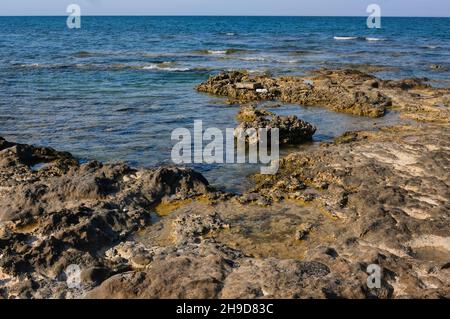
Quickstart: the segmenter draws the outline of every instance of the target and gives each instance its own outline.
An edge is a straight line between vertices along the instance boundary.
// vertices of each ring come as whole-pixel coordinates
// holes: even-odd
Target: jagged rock
[[[169,201],[188,198],[208,193],[210,189],[206,180],[202,175],[189,169],[170,167],[151,169],[135,170],[124,164],[103,164],[96,161],[81,165],[68,153],[60,152],[50,149],[12,143],[0,139],[0,162],[9,164],[2,167],[0,175],[0,245],[0,267],[2,272],[9,276],[44,276],[56,280],[70,264],[79,265],[84,270],[84,278],[98,284],[109,274],[99,270],[106,269],[107,260],[99,256],[99,252],[118,243],[150,222],[151,207],[162,200]],[[32,170],[30,166],[44,161],[50,165],[39,170]]]
[[[241,82],[236,84],[236,89],[254,90],[261,88],[263,86],[259,83],[251,82]]]
[[[309,284],[313,281],[320,282],[323,277],[327,276],[330,272],[329,268],[324,264],[317,262],[304,262],[293,260],[278,260],[274,259],[260,260],[249,259],[242,262],[239,268],[234,271],[226,278],[222,292],[222,298],[241,298],[245,299],[254,298],[303,298],[314,297],[318,298],[323,297],[323,293],[318,289],[312,288]]]
[[[449,164],[448,155],[450,130],[447,124],[424,127],[413,126],[386,128],[376,132],[360,132],[346,135],[345,142],[340,139],[333,143],[324,144],[315,151],[294,153],[281,160],[279,173],[275,176],[255,175],[257,186],[253,191],[263,195],[290,198],[290,194],[314,190],[317,195],[310,204],[327,217],[331,222],[314,221],[314,232],[305,238],[303,231],[297,234],[312,245],[306,258],[317,258],[314,237],[334,236],[333,245],[339,249],[339,257],[334,254],[328,256],[340,260],[343,252],[347,255],[345,263],[365,260],[362,272],[372,263],[384,267],[383,288],[372,290],[363,285],[364,296],[368,298],[412,297],[426,298],[444,296],[450,293],[446,286],[449,282],[446,278],[448,270],[443,270],[442,266],[450,255],[450,228],[448,224],[450,208],[448,204],[450,184],[450,177],[446,168]],[[295,178],[306,185],[305,191],[291,190],[288,180]],[[345,273],[354,271],[335,268],[337,262],[329,263],[322,259],[332,269],[332,273]],[[435,271],[422,277],[420,269],[431,269]],[[423,283],[428,288],[420,288]]]
[[[55,162],[56,161],[65,162],[69,165],[75,165],[78,163],[70,153],[57,151],[51,148],[45,147],[37,147],[29,145],[15,143],[6,141],[4,138],[0,137],[0,153],[1,151],[0,163],[3,166],[10,166],[13,164],[22,164],[28,166],[32,166],[41,163]],[[10,165],[5,165],[7,163]]]
[[[87,283],[92,283],[96,285],[97,285],[101,284],[104,280],[110,277],[111,271],[110,269],[103,267],[91,267],[86,269],[81,272],[81,281]]]
[[[449,106],[447,97],[450,93],[450,89],[444,89],[434,88],[427,84],[428,78],[417,78],[394,80],[384,80],[360,71],[348,69],[342,70],[319,70],[306,77],[280,77],[276,78],[266,75],[258,75],[252,76],[245,72],[235,71],[212,76],[195,88],[199,91],[228,97],[231,101],[242,103],[265,100],[299,104],[309,106],[319,106],[326,107],[334,111],[372,117],[382,117],[389,108],[401,111],[403,117],[424,121],[448,122],[450,115],[450,110],[446,108],[437,108],[436,105]],[[237,85],[244,82],[260,83],[263,88],[258,91],[237,89]]]
[[[358,71],[343,70],[345,71],[322,72],[312,78],[287,77],[273,78],[266,76],[258,76],[252,77],[246,73],[236,71],[213,76],[197,87],[198,91],[225,96],[243,102],[262,100],[277,100],[288,103],[296,103],[304,105],[315,105],[328,107],[336,111],[374,117],[384,116],[385,108],[391,104],[390,99],[378,91],[373,90],[373,86],[363,86],[362,83],[376,78]],[[253,90],[241,90],[242,83],[246,83],[250,81],[261,84],[263,91],[257,92]],[[360,82],[360,87],[352,88]]]
[[[238,120],[242,121],[235,130],[234,133],[235,137],[239,139],[247,139],[249,143],[257,143],[261,138],[259,129],[267,129],[267,140],[270,144],[271,131],[275,128],[279,130],[279,144],[298,144],[305,141],[311,140],[316,131],[316,127],[309,123],[297,118],[296,116],[278,116],[272,113],[263,110],[259,110],[254,106],[246,106],[241,109],[237,116]],[[247,134],[249,129],[255,129],[255,135],[251,135]]]
[[[213,231],[230,227],[222,221],[216,213],[205,216],[195,215],[181,216],[174,221],[176,243],[186,243],[191,241],[198,242],[200,239],[200,237],[208,234]]]
[[[450,177],[448,172],[450,131],[447,123],[418,126],[399,126],[364,132],[354,132],[309,150],[293,153],[284,158],[276,175],[254,175],[255,188],[241,196],[213,194],[202,176],[188,169],[168,168],[135,170],[123,164],[103,164],[96,162],[80,165],[69,158],[69,162],[50,159],[44,168],[33,170],[14,152],[7,149],[15,147],[3,140],[0,157],[13,164],[0,169],[0,295],[5,298],[344,298],[448,298],[450,294],[450,257],[449,197]],[[73,263],[81,268],[80,287],[69,288],[62,273]],[[150,218],[154,205],[160,201],[175,202],[171,213],[157,220]],[[368,287],[368,268],[378,265],[381,275],[379,287]]]
[[[309,233],[313,228],[315,226],[310,223],[302,223],[302,225],[301,223],[296,231],[295,235],[295,239],[297,240],[303,240]]]
[[[236,119],[240,122],[252,122],[256,121],[261,118],[268,116],[275,116],[275,114],[266,110],[262,109],[258,109],[256,105],[252,104],[250,105],[246,105],[242,106],[236,116]]]
[[[137,272],[132,272],[116,275],[107,280],[88,294],[86,298],[98,299],[125,298],[129,299],[168,298],[193,298],[197,299],[206,298],[218,298],[221,288],[221,284],[230,268],[226,260],[217,256],[211,255],[206,257],[188,257],[184,256],[176,257],[170,257],[164,260],[156,261],[152,264],[151,268],[145,271]]]

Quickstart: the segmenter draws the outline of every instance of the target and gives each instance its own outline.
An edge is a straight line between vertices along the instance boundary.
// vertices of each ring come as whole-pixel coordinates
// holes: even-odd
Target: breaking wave
[[[147,65],[141,68],[144,70],[155,70],[171,72],[184,72],[189,71],[192,69],[185,67],[176,67],[174,62],[164,62],[160,63],[156,63]]]
[[[224,55],[239,54],[248,53],[252,51],[241,49],[235,49],[231,48],[233,49],[217,50],[205,49],[201,50],[193,51],[198,54],[209,55]]]
[[[333,36],[334,40],[343,41],[350,41],[354,40],[371,41],[375,42],[376,41],[383,41],[386,39],[374,37],[367,37],[349,36]]]

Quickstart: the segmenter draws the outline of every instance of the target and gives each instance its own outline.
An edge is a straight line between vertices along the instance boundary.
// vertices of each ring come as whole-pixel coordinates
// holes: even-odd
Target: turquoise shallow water
[[[377,75],[387,78],[427,76],[435,86],[450,86],[450,18],[383,18],[383,29],[366,29],[365,18],[279,17],[83,17],[81,30],[67,30],[65,17],[0,17],[0,135],[18,142],[41,144],[67,150],[82,159],[98,159],[103,161],[122,160],[137,166],[151,166],[170,162],[170,151],[174,143],[170,139],[171,130],[178,127],[191,128],[195,119],[203,119],[205,127],[234,127],[237,106],[226,106],[223,99],[198,93],[192,88],[212,74],[223,70],[240,69],[277,74],[303,74],[309,70],[325,67],[333,68],[369,64],[383,67]],[[287,105],[275,111],[284,114],[295,114],[318,126],[315,141],[327,140],[348,130],[373,127],[373,120],[334,113],[321,108],[292,106]],[[246,165],[196,165],[212,183],[237,191],[246,187],[245,175],[259,168]],[[376,123],[396,123],[396,116],[391,114]],[[335,40],[334,37],[357,37],[353,40]],[[431,70],[431,64],[439,64],[443,69]]]

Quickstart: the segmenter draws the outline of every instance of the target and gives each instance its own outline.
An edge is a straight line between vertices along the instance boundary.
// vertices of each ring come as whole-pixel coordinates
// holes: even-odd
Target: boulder
[[[250,143],[257,143],[260,139],[258,129],[267,129],[268,143],[270,143],[271,130],[275,129],[279,129],[279,144],[297,144],[311,140],[317,129],[313,125],[294,116],[278,116],[273,113],[264,110],[260,110],[251,104],[250,106],[244,106],[237,115],[237,119],[242,121],[235,130],[234,133],[235,137],[239,139],[244,138]],[[248,129],[256,129],[256,136],[247,136]]]

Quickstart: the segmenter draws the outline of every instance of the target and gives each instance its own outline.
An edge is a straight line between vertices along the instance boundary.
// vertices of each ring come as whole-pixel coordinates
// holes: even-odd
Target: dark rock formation
[[[254,143],[258,142],[260,138],[258,130],[262,128],[267,130],[268,143],[270,143],[270,138],[272,129],[278,129],[279,135],[279,144],[298,144],[312,139],[312,137],[316,131],[316,127],[309,123],[300,119],[295,116],[278,116],[272,113],[263,110],[259,110],[254,106],[243,106],[237,116],[237,119],[242,121],[235,130],[234,135],[238,138],[248,138],[249,142]],[[248,137],[246,133],[248,129],[256,129],[256,135]]]
[[[336,111],[366,116],[377,117],[384,115],[385,108],[391,104],[391,100],[369,85],[361,85],[357,87],[356,81],[360,84],[376,78],[357,71],[324,72],[311,79],[291,77],[272,78],[265,76],[250,77],[246,72],[236,72],[224,73],[211,77],[197,87],[198,91],[224,96],[243,102],[262,100],[277,100],[288,103],[297,103],[303,105],[311,105],[324,106]],[[259,84],[257,85],[265,90],[260,91],[244,88],[240,85],[242,82]]]
[[[449,89],[440,89],[432,88],[426,83],[428,79],[421,79],[417,78],[397,80],[383,80],[363,72],[355,70],[319,70],[306,77],[280,77],[276,78],[265,75],[258,75],[252,76],[245,72],[237,71],[222,73],[211,77],[206,81],[197,86],[197,91],[228,97],[232,102],[243,103],[264,100],[273,100],[288,103],[294,103],[309,106],[319,106],[326,107],[334,111],[372,117],[382,117],[388,108],[393,108],[401,111],[405,117],[421,120],[445,121],[449,117],[448,102]],[[446,105],[447,109],[438,108],[439,105]]]
[[[224,196],[212,193],[202,175],[186,169],[168,168],[135,170],[123,164],[102,164],[96,162],[80,165],[68,154],[48,150],[47,165],[36,171],[15,152],[15,144],[4,141],[0,157],[2,163],[16,163],[1,167],[0,200],[0,292],[4,298],[326,298],[437,298],[450,297],[449,266],[450,247],[448,150],[450,133],[448,125],[434,125],[386,128],[376,132],[354,132],[307,152],[294,153],[282,160],[279,173],[273,176],[255,175],[256,187],[251,193],[240,196]],[[372,288],[367,285],[368,269],[372,264],[381,268],[380,287]],[[80,267],[79,286],[69,287],[66,269],[73,265]],[[150,218],[155,205],[168,205],[172,213],[157,220]],[[31,156],[37,158],[35,147],[27,146]]]
[[[96,162],[80,165],[69,153],[59,152],[51,149],[11,143],[0,138],[0,266],[5,276],[22,277],[50,277],[56,280],[69,265],[76,264],[84,269],[90,268],[89,274],[85,272],[84,276],[91,283],[99,283],[112,272],[99,255],[101,251],[118,243],[150,222],[151,207],[162,200],[184,199],[208,193],[208,183],[202,175],[191,170],[171,167],[145,170],[135,170],[124,164],[110,164],[106,165]],[[41,163],[47,164],[37,171],[32,170],[32,166]]]

